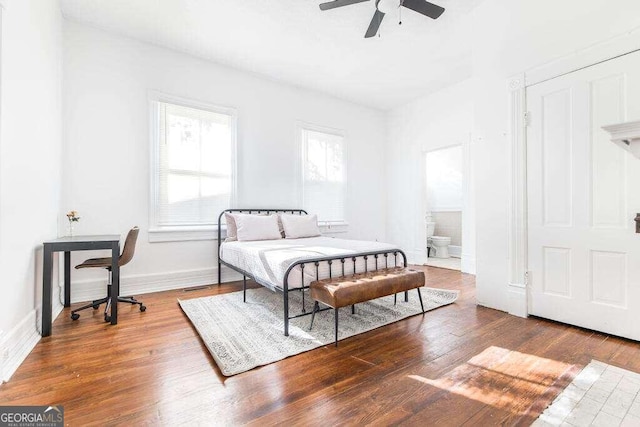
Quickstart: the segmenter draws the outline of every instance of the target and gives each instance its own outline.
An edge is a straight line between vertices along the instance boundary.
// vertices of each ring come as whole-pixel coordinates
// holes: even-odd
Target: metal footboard
[[[285,273],[283,284],[284,318],[284,335],[289,336],[289,320],[299,317],[308,315],[312,313],[306,313],[304,303],[304,290],[310,288],[305,284],[305,267],[315,269],[315,280],[320,280],[326,278],[330,279],[333,278],[333,264],[339,262],[339,273],[338,277],[346,277],[359,273],[356,268],[358,259],[364,260],[364,273],[385,268],[400,266],[407,267],[406,254],[401,249],[389,249],[385,250],[314,258],[297,261],[290,265]],[[289,314],[289,291],[302,291],[302,313],[291,316]],[[297,287],[293,289],[289,290],[289,279],[294,269],[300,265],[301,283],[301,287]],[[320,265],[325,262],[328,266],[328,277],[320,277]],[[369,259],[373,257],[375,261],[373,268],[369,269]],[[397,263],[399,254],[402,257],[401,264]],[[405,300],[408,295],[405,292]]]
[[[312,314],[305,311],[305,290],[309,288],[305,283],[305,268],[315,269],[315,281],[334,276],[333,263],[339,263],[338,273],[337,277],[345,277],[362,272],[364,273],[390,267],[407,266],[407,259],[405,253],[399,249],[389,249],[377,251],[304,259],[292,263],[285,272],[282,289],[276,289],[283,293],[284,329],[284,335],[289,336],[289,320]],[[307,211],[300,209],[226,209],[218,216],[218,285],[221,285],[221,266],[224,265],[243,275],[243,299],[246,303],[246,282],[247,278],[255,279],[252,274],[220,259],[220,249],[222,242],[222,233],[221,220],[225,213],[269,214],[274,213],[286,213],[302,215],[306,215]],[[302,296],[302,309],[300,314],[290,316],[289,295],[290,291],[300,291]],[[294,269],[300,266],[301,286],[289,289],[290,276],[295,273]],[[325,262],[328,266],[328,277],[320,277],[320,266]],[[364,271],[357,271],[356,266],[359,260],[364,260]],[[374,258],[374,264],[370,269],[369,262],[370,258]],[[405,299],[408,297],[405,292]]]

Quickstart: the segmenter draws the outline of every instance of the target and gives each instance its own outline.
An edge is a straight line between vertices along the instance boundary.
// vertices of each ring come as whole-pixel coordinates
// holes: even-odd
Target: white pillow
[[[317,222],[317,215],[299,215],[284,214],[280,215],[284,230],[286,239],[291,239],[307,237],[315,237],[321,235]]]
[[[225,242],[236,241],[237,239],[237,227],[234,216],[233,214],[227,213],[225,212],[224,217],[225,215],[225,219],[227,230]]]
[[[237,227],[237,241],[273,240],[280,239],[282,238],[278,225],[278,217],[275,215],[263,216],[265,215],[238,214],[234,215]]]

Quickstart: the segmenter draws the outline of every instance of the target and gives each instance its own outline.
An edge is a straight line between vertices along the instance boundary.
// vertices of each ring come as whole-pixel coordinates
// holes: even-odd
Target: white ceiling
[[[381,27],[381,37],[363,38],[375,9],[374,0],[323,12],[317,7],[321,0],[62,0],[63,13],[67,18],[140,40],[178,50],[219,63],[264,75],[277,80],[323,92],[364,105],[385,110],[396,107],[441,87],[462,80],[470,75],[470,37],[469,12],[483,0],[434,0],[447,10],[438,20],[432,20],[402,7],[402,25],[398,26],[397,17],[387,13]]]

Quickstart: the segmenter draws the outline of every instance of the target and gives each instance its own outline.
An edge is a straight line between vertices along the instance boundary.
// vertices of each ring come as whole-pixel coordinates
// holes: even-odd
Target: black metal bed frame
[[[373,271],[384,268],[390,268],[389,256],[393,254],[393,262],[392,267],[398,266],[398,255],[402,255],[402,266],[407,267],[407,259],[405,253],[399,249],[389,249],[351,254],[311,258],[306,258],[292,263],[285,272],[282,289],[275,289],[283,293],[284,323],[284,335],[289,336],[289,320],[312,314],[305,311],[305,295],[304,290],[310,287],[304,285],[304,273],[307,265],[315,268],[316,280],[320,280],[319,267],[321,263],[328,263],[328,278],[332,279],[333,271],[332,264],[340,261],[340,277],[345,277],[356,273],[356,263],[359,258],[364,259],[364,272]],[[300,209],[226,209],[219,214],[218,221],[218,285],[221,285],[221,266],[224,265],[242,274],[243,278],[243,301],[246,302],[246,285],[247,277],[256,280],[252,274],[220,259],[220,250],[222,243],[222,233],[221,220],[225,213],[242,213],[255,214],[286,213],[306,215],[307,211]],[[302,292],[302,309],[300,314],[289,316],[289,277],[296,266],[300,266],[301,286],[291,290]],[[375,268],[369,270],[368,261],[371,256],[375,259]],[[350,260],[352,269],[346,269],[344,265]],[[384,256],[384,263],[380,265],[379,258]],[[405,302],[408,298],[408,293],[405,291]],[[326,308],[318,311],[323,311],[331,308]]]

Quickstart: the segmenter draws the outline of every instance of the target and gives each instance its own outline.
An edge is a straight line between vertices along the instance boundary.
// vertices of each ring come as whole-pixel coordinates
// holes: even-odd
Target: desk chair
[[[107,287],[107,296],[101,299],[92,301],[91,303],[71,311],[71,319],[76,320],[81,316],[76,312],[92,307],[95,311],[101,304],[106,303],[104,314],[104,318],[105,322],[110,322],[109,310],[111,304],[110,297],[112,282],[111,257],[97,258],[88,259],[75,267],[76,269],[89,268],[105,268],[109,273]],[[134,255],[136,243],[139,231],[139,227],[134,227],[128,233],[123,250],[117,263],[121,267],[130,262]],[[142,313],[146,310],[146,306],[141,302],[132,297],[118,297],[118,302],[125,302],[133,305],[138,304]]]

